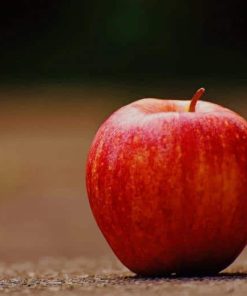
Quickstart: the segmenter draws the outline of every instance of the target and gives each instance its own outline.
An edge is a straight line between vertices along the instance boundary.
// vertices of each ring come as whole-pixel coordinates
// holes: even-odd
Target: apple
[[[120,261],[132,271],[140,275],[151,276],[159,276],[172,274],[183,275],[205,275],[217,273],[234,261],[247,243],[247,121],[227,108],[204,101],[198,101],[204,92],[202,87],[196,93],[191,100],[165,100],[149,98],[139,100],[121,108],[111,115],[100,127],[90,148],[87,162],[86,181],[89,200],[95,219],[105,238]]]

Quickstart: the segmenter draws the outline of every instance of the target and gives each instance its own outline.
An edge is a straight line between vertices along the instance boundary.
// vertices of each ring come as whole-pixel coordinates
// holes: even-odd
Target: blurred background
[[[85,162],[90,143],[99,125],[108,115],[121,106],[142,97],[189,98],[197,88],[204,86],[207,90],[206,99],[229,107],[247,118],[247,54],[247,20],[246,16],[247,2],[243,0],[196,0],[121,0],[117,1],[53,0],[12,0],[1,2],[0,7],[0,260],[8,262],[34,260],[44,256],[69,257],[86,256],[90,258],[113,255],[96,227],[90,211],[85,190]]]

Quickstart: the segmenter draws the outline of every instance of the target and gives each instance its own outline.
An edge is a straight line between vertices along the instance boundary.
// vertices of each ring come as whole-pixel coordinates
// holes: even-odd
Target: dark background
[[[85,166],[88,149],[95,133],[101,122],[115,110],[127,103],[142,97],[179,98],[189,98],[197,88],[204,86],[207,92],[204,99],[229,107],[247,118],[246,31],[247,27],[246,10],[246,1],[213,0],[127,0],[109,1],[93,0],[89,1],[77,0],[68,1],[62,0],[10,0],[0,2],[0,261],[12,262],[38,259],[45,256],[70,257],[84,256],[91,258],[113,255],[95,224],[88,204],[85,183]]]
[[[246,79],[247,58],[246,56],[247,40],[246,36],[247,20],[246,15],[247,7],[246,0],[220,0],[216,1],[208,0],[168,0],[164,1],[132,0],[107,1],[95,0],[91,1],[79,0],[68,1],[28,0],[16,1],[1,1],[0,8],[0,67],[1,81],[43,81],[52,80],[65,82],[84,79],[100,79],[107,76],[111,79],[144,79],[163,79],[167,77],[183,77],[188,75],[193,76],[214,77],[218,79]]]

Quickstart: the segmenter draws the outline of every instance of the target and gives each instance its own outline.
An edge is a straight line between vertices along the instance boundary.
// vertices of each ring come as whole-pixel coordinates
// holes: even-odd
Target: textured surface
[[[72,260],[46,258],[35,264],[31,263],[23,263],[8,265],[0,264],[0,293],[4,293],[14,295],[57,295],[61,296],[66,295],[140,295],[161,295],[168,294],[172,296],[179,295],[231,295],[242,296],[246,295],[247,289],[247,261],[243,260],[227,270],[226,272],[215,277],[195,278],[178,278],[174,277],[166,278],[139,278],[130,273],[117,262],[106,258],[95,260],[96,261],[80,258]]]

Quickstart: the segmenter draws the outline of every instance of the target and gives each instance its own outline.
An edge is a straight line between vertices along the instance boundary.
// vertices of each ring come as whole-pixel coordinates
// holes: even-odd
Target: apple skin
[[[108,118],[99,129],[94,139],[88,155],[86,178],[86,183],[90,205],[97,223],[107,241],[120,261],[132,271],[140,275],[149,276],[162,276],[174,273],[181,275],[205,275],[217,273],[231,264],[247,244],[247,122],[234,112],[215,104],[199,101],[194,112],[187,112],[190,101],[147,99],[142,99],[121,108]]]

